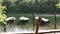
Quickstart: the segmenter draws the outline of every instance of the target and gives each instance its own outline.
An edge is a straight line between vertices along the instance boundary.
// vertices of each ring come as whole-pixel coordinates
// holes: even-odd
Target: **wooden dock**
[[[1,32],[0,34],[35,34],[35,30],[34,32],[32,31],[26,31],[24,32]],[[60,32],[60,29],[55,29],[51,30],[40,30],[39,29],[38,34],[42,34],[49,33]]]

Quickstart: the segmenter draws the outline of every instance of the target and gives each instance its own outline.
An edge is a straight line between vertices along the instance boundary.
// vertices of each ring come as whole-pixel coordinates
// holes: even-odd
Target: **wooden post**
[[[36,30],[35,34],[39,34],[38,33],[39,26],[41,22],[41,19],[40,16],[36,23]]]
[[[56,12],[54,10],[54,24],[55,28],[54,26],[55,30],[57,28],[56,25]]]
[[[4,24],[3,23],[4,27],[4,32],[6,32],[6,25]]]
[[[54,10],[54,29],[57,29],[56,24],[56,12]],[[53,33],[56,34],[56,32]]]
[[[33,30],[34,32],[35,24],[34,22],[35,18],[34,12],[32,16],[33,24]]]

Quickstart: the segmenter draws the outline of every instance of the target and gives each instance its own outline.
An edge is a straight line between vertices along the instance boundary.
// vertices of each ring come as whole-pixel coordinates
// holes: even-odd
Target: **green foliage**
[[[7,7],[7,10],[6,11],[10,13],[14,12],[17,13],[30,13],[34,12],[37,13],[53,13],[54,10],[57,9],[55,5],[60,1],[58,0],[3,0],[3,1],[2,5]],[[55,11],[57,12],[58,11],[60,10]],[[58,12],[58,13],[59,13],[60,12]]]
[[[56,3],[57,8],[60,8],[60,1],[57,5]]]
[[[0,0],[0,3],[4,2],[2,1],[4,0]]]
[[[6,24],[6,21],[5,21],[7,17],[4,13],[5,13],[4,9],[6,9],[6,7],[1,5],[0,3],[0,22],[3,22],[3,24]]]

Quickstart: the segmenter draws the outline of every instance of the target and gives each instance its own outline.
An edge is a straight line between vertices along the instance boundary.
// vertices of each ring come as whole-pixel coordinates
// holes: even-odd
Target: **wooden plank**
[[[7,34],[5,33],[12,34],[35,34],[35,30],[34,32],[32,31],[27,32],[29,31],[25,32],[27,31],[23,32],[0,32],[0,34]],[[60,29],[56,29],[52,30],[40,30],[39,29],[38,34],[42,34],[49,33],[60,32]]]

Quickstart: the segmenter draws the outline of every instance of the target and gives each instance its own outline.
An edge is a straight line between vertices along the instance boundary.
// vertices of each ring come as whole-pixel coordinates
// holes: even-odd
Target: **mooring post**
[[[57,28],[56,25],[56,12],[54,10],[54,22],[55,30]]]
[[[54,10],[54,29],[57,29],[56,25],[57,27],[56,23],[57,25],[56,20],[56,12]],[[55,31],[54,34],[56,34]]]
[[[33,30],[34,32],[35,25],[34,20],[35,22],[35,15],[34,12],[32,16],[33,24]]]
[[[35,34],[39,34],[38,33],[39,26],[41,22],[41,19],[40,16],[36,23],[36,30]]]
[[[4,32],[6,32],[6,24],[2,24],[4,25]]]

